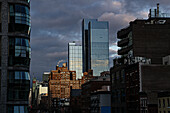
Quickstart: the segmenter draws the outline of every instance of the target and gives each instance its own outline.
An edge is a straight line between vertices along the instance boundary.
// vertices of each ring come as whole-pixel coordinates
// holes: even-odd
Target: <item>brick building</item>
[[[56,70],[52,70],[50,75],[49,77],[49,81],[48,85],[49,89],[48,91],[49,97],[49,103],[51,107],[52,103],[53,98],[64,99],[69,99],[70,97],[70,93],[71,89],[80,89],[80,87],[81,85],[79,80],[76,80],[76,72],[74,71],[69,71],[66,66],[63,65],[63,67],[56,66]]]

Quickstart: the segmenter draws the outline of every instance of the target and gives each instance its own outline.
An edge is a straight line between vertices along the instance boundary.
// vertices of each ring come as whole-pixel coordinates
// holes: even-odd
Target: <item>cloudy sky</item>
[[[56,64],[60,64],[67,61],[67,51],[68,53],[67,46],[68,42],[76,41],[81,43],[81,22],[83,18],[88,18],[97,19],[100,21],[109,21],[110,32],[110,65],[112,65],[112,61],[116,54],[116,32],[122,28],[128,26],[129,22],[137,18],[141,19],[142,18],[147,18],[148,12],[150,8],[154,8],[159,1],[160,5],[160,9],[166,12],[170,11],[170,0],[31,0],[31,15],[32,21],[31,44],[32,49],[31,70],[31,77],[35,76],[40,80],[44,71],[46,72],[55,69]]]

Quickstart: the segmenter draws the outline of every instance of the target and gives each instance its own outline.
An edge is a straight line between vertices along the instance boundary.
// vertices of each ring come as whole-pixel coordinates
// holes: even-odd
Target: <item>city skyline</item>
[[[81,22],[83,18],[92,18],[92,19],[96,18],[100,21],[109,21],[110,25],[110,37],[109,35],[110,43],[110,65],[112,65],[112,61],[115,54],[116,56],[116,52],[115,48],[117,48],[116,44],[116,34],[117,30],[124,27],[128,25],[129,22],[137,18],[147,18],[148,14],[148,8],[155,7],[155,5],[158,1],[128,1],[130,0],[122,1],[124,0],[116,1],[108,0],[102,1],[98,0],[90,1],[80,1],[74,0],[69,2],[61,1],[57,1],[51,0],[50,2],[44,1],[46,0],[40,2],[39,0],[34,1],[32,0],[31,3],[32,27],[31,37],[33,37],[31,40],[32,51],[31,70],[31,76],[36,76],[39,80],[44,71],[49,71],[55,68],[55,67],[59,61],[67,62],[67,46],[68,42],[77,41],[81,42]],[[168,0],[164,0],[159,2],[161,9],[166,10],[163,12],[167,12],[170,8],[168,5],[169,4]]]

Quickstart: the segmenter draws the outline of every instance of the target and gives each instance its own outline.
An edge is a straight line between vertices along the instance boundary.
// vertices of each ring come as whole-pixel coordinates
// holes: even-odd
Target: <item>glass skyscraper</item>
[[[93,71],[93,75],[95,76],[99,76],[101,72],[110,70],[109,69],[109,26],[108,22],[103,21],[99,21],[96,19],[83,19],[82,26],[82,36],[83,54],[83,72],[87,72],[90,69],[94,70]]]
[[[30,82],[29,69],[31,57],[30,38],[30,30],[31,26],[30,19],[30,4],[29,0],[0,0],[0,54],[0,113],[28,113],[28,100],[30,89]]]
[[[73,43],[68,43],[68,69],[71,71],[76,71],[76,79],[81,79],[83,73],[82,68],[82,46],[81,45],[77,45],[74,41]]]

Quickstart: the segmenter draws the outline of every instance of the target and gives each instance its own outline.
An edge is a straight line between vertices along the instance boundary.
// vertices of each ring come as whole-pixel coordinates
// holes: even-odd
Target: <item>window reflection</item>
[[[92,46],[91,49],[93,52],[91,54],[91,67],[93,70],[94,75],[96,76],[103,71],[109,70],[109,50],[108,52],[109,43],[107,42],[92,42]]]
[[[21,65],[25,66],[29,66],[30,62],[31,54],[31,50],[29,42],[29,39],[21,38],[15,38],[11,37],[9,40],[9,64],[10,66],[14,65],[18,65],[22,66]]]
[[[30,81],[30,77],[28,72],[20,71],[9,71],[8,78],[8,100],[28,100],[29,90]]]
[[[75,71],[76,71],[76,78],[81,78],[82,74],[82,46],[74,45],[70,45],[69,48],[69,69]]]
[[[27,106],[8,106],[8,113],[28,113],[28,109]]]
[[[31,27],[30,20],[30,12],[28,7],[23,5],[11,4],[9,6],[9,31],[11,32],[15,32],[17,31],[26,33],[30,34],[30,25]]]

